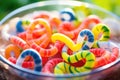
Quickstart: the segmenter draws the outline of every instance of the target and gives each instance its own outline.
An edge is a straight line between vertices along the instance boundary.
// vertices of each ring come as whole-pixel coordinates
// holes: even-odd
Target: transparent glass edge
[[[11,64],[0,55],[0,60],[5,62],[6,64],[10,65],[10,66],[15,68],[19,70],[23,70],[21,71],[26,72],[34,75],[43,76],[56,77],[60,78],[59,77],[63,78],[64,76],[64,78],[69,77],[84,76],[90,74],[94,74],[95,73],[106,69],[113,66],[114,65],[116,65],[120,60],[120,59],[116,60],[115,62],[111,63],[110,64],[99,68],[95,71],[96,70],[92,71],[92,73],[91,72],[87,73],[89,72],[82,73],[84,74],[80,73],[82,74],[68,75],[55,75],[57,76],[53,75],[49,75],[45,74],[41,73],[43,74],[38,74],[38,73],[25,70],[20,69],[22,68],[16,67]],[[16,10],[7,15],[6,17],[1,20],[0,25],[2,25],[6,20],[10,18],[14,15],[25,10],[29,8],[30,9],[36,6],[37,4],[40,8],[40,6],[50,5],[48,4],[53,5],[57,3],[54,2],[53,4],[52,1],[45,1],[43,2],[39,2],[27,5],[28,6],[24,6],[20,8],[19,8]],[[102,9],[102,8],[97,7],[94,5],[91,6],[90,4],[86,3],[84,3],[85,4],[92,7],[97,8],[101,9],[100,10],[110,14],[117,19],[120,20],[120,18],[119,18],[115,15],[107,11]],[[75,1],[68,1],[72,4],[69,5],[75,5],[84,4],[81,2]],[[66,3],[62,4],[64,3],[60,1],[56,2],[63,5],[66,5]]]

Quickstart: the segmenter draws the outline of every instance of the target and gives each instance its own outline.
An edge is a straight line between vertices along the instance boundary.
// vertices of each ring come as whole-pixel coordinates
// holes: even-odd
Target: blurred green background
[[[0,0],[0,20],[7,15],[7,14],[20,7],[28,4],[41,1],[46,1],[44,0]],[[79,1],[91,3],[99,6],[109,11],[110,11],[120,17],[120,0],[77,0],[75,1]]]

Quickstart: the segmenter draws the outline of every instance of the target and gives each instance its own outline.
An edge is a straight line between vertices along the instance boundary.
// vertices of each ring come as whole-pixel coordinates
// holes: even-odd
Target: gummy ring
[[[12,44],[9,44],[5,49],[5,58],[9,59],[7,58],[12,57],[18,58],[21,53],[21,49],[17,46]]]

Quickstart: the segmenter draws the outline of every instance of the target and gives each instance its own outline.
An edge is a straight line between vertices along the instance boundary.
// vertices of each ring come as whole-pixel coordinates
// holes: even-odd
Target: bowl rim
[[[13,68],[14,69],[19,70],[17,71],[22,71],[22,73],[26,73],[31,75],[44,77],[55,78],[66,78],[77,77],[81,77],[94,74],[100,72],[101,72],[114,66],[118,64],[119,64],[120,60],[120,58],[116,60],[113,62],[101,67],[95,69],[90,72],[85,72],[73,74],[69,74],[59,75],[52,74],[40,72],[35,71],[23,68],[19,66],[15,65],[11,62],[6,59],[2,56],[0,54],[0,61],[1,61],[6,64]]]
[[[52,1],[45,1],[37,2],[30,4],[27,5],[19,8],[13,11],[5,17],[0,21],[0,25],[4,24],[5,22],[13,16],[16,15],[16,14],[24,11],[30,9],[37,7],[40,7],[50,5],[57,5],[55,4],[64,5],[72,5],[70,6],[76,5],[74,6],[84,4],[86,5],[94,8],[99,9],[99,10],[109,14],[116,19],[120,20],[120,18],[112,13],[107,11],[107,10],[104,9],[92,4],[84,2],[76,1],[66,1],[64,4],[62,0],[61,1],[57,0],[59,1],[54,1],[54,0]],[[49,75],[45,73],[40,73],[29,70],[27,70],[18,66],[16,66],[10,62],[2,56],[0,54],[0,60],[7,64],[13,68],[19,70],[23,72],[37,76],[48,77],[65,78],[78,77],[78,76],[80,77],[88,75],[94,74],[98,72],[100,72],[109,68],[119,63],[120,59],[118,59],[115,61],[111,63],[101,67],[94,70],[91,71],[93,72],[85,72],[77,74],[71,74],[59,75],[49,74]]]

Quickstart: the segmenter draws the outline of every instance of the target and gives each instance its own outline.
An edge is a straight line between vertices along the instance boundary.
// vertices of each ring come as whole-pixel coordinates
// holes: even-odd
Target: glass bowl
[[[90,72],[86,72],[75,74],[56,75],[52,74],[40,73],[25,69],[15,65],[10,62],[6,59],[4,58],[3,53],[5,47],[8,43],[2,39],[1,39],[0,44],[1,45],[0,50],[0,59],[1,63],[6,65],[8,70],[10,71],[10,73],[18,77],[17,79],[24,80],[24,79],[27,80],[105,80],[107,78],[113,80],[117,80],[112,78],[108,78],[111,76],[114,77],[113,74],[113,73],[118,71],[120,68],[120,62],[119,64],[120,59],[119,58],[115,61],[111,63],[106,65],[93,70]],[[36,11],[40,11],[42,10],[49,11],[53,11],[53,10],[57,11],[62,10],[62,9],[71,7],[76,6],[83,6],[84,4],[86,10],[89,10],[90,13],[87,14],[90,14],[99,16],[107,25],[107,21],[105,20],[108,20],[108,25],[112,26],[111,28],[115,27],[112,31],[112,33],[117,33],[111,36],[113,36],[110,40],[114,42],[115,45],[116,43],[119,48],[119,32],[120,32],[118,28],[120,27],[120,25],[116,25],[119,24],[120,20],[118,17],[111,13],[97,6],[90,4],[82,2],[76,1],[59,1],[55,0],[57,1],[47,1],[39,2],[31,4],[28,5],[23,7],[19,8],[16,10],[7,15],[6,17],[1,20],[0,24],[1,28],[0,28],[2,32],[2,29],[7,22],[16,17],[22,17],[30,13],[32,13]],[[80,12],[81,16],[82,14],[81,19],[87,16],[83,14],[85,13]]]

